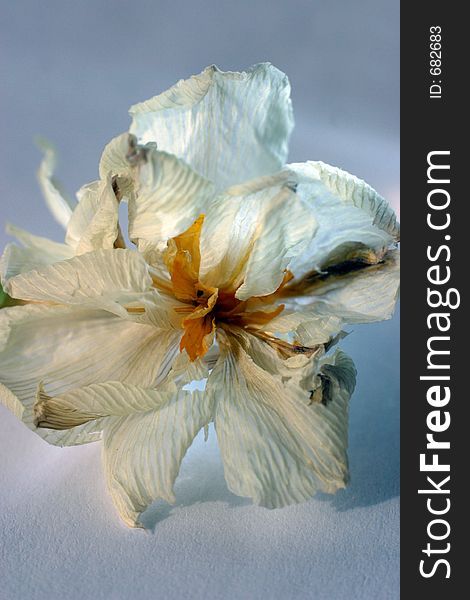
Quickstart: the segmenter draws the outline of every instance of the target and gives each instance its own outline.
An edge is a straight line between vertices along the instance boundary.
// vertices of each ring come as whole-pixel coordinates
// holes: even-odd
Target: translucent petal
[[[164,247],[168,239],[184,232],[201,213],[205,213],[214,193],[212,184],[197,174],[185,163],[172,155],[154,150],[150,150],[147,155],[147,161],[141,165],[138,171],[135,196],[129,199],[129,238],[139,244],[139,249],[150,252],[149,243],[154,247]]]
[[[66,228],[71,216],[73,208],[73,204],[67,196],[59,183],[54,176],[54,172],[56,165],[56,152],[52,144],[41,138],[37,142],[40,148],[45,154],[38,171],[38,181],[48,208],[58,223]]]
[[[0,275],[2,283],[5,285],[8,279],[18,274],[30,271],[39,267],[70,258],[73,256],[73,250],[67,245],[54,242],[46,238],[34,235],[12,225],[7,225],[6,230],[8,234],[17,238],[23,246],[22,247],[12,243],[7,245],[0,260]]]
[[[293,125],[289,82],[284,74],[268,63],[261,63],[242,73],[223,72],[214,66],[206,68],[201,74],[179,82],[167,91],[151,99],[131,107],[130,112],[133,119],[130,131],[137,136],[140,143],[156,142],[159,149],[171,153],[184,160],[201,175],[214,182],[219,190],[258,176],[273,173],[281,168],[287,157],[288,141]]]
[[[152,281],[144,260],[137,252],[119,249],[113,250],[99,250],[85,254],[11,278],[5,288],[11,297],[27,300],[44,301],[101,308],[114,312],[120,316],[127,317],[127,310],[121,305],[135,301],[144,293],[152,291]]]
[[[239,186],[218,197],[205,219],[201,234],[201,256],[200,279],[205,285],[225,289],[238,290],[236,296],[240,299],[256,296],[268,295],[279,287],[292,258],[302,251],[312,239],[316,228],[315,218],[283,178],[262,178],[244,186]]]

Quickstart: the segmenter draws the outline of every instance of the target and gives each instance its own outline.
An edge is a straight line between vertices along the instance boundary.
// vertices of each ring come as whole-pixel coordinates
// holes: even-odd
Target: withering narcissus
[[[50,210],[66,230],[65,243],[57,243],[10,226],[9,231],[22,245],[8,244],[0,261],[4,307],[0,312],[0,399],[30,428],[53,445],[75,445],[103,439],[105,473],[112,498],[123,520],[130,526],[140,526],[140,514],[157,498],[174,501],[173,486],[183,457],[199,430],[214,422],[229,489],[266,507],[279,507],[307,499],[317,491],[333,492],[347,484],[348,402],[355,386],[355,365],[337,346],[344,324],[377,321],[391,317],[398,292],[398,225],[392,209],[369,185],[349,174],[320,162],[285,164],[293,121],[288,78],[270,64],[260,64],[243,73],[223,72],[212,66],[154,98],[131,107],[131,130],[106,145],[99,167],[100,179],[80,188],[76,203],[67,199],[53,177],[54,151],[47,145],[38,177]],[[119,202],[127,202],[130,247],[119,226]],[[190,382],[207,379],[204,391],[194,389]]]

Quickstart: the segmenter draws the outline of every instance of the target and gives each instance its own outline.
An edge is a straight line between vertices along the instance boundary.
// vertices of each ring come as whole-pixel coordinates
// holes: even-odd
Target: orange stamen
[[[180,351],[186,349],[191,361],[193,361],[200,357],[204,356],[209,349],[210,345],[207,339],[215,330],[215,319],[210,315],[206,315],[201,318],[196,319],[188,318],[183,321],[183,326],[185,331],[180,343]]]
[[[196,221],[183,233],[169,240],[165,258],[166,263],[170,274],[175,297],[182,301],[190,301],[194,300],[196,289],[198,282],[200,262],[200,251],[199,246],[201,229],[204,219],[204,215],[200,215]]]
[[[294,276],[287,270],[278,289],[267,296],[255,297],[242,301],[235,297],[236,290],[228,289],[207,288],[199,281],[200,257],[200,235],[205,216],[201,214],[192,225],[183,233],[169,240],[165,256],[165,261],[170,275],[172,292],[177,299],[187,305],[174,308],[175,312],[186,315],[182,322],[184,332],[180,344],[180,351],[186,350],[191,361],[205,355],[210,346],[217,322],[225,323],[251,330],[268,323],[284,310],[284,305],[280,305],[271,310],[262,310],[267,305],[271,305],[278,300],[281,290]],[[285,346],[292,350],[287,343],[278,341],[262,333],[258,336],[286,352]]]

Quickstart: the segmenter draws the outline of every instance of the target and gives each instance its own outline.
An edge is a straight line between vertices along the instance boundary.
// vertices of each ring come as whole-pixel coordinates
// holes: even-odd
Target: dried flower
[[[65,196],[53,176],[54,152],[48,145],[38,177],[50,210],[66,230],[64,245],[9,227],[24,247],[8,244],[0,262],[4,303],[17,304],[0,310],[0,398],[24,423],[53,445],[73,445],[103,439],[105,469],[112,498],[123,520],[130,526],[140,526],[139,515],[157,498],[174,501],[173,486],[183,456],[199,430],[214,421],[229,489],[266,507],[278,507],[307,499],[318,490],[333,492],[347,483],[347,434],[348,402],[355,385],[355,365],[342,351],[326,354],[339,341],[344,324],[382,320],[392,315],[398,289],[398,226],[392,209],[371,187],[347,173],[320,162],[284,165],[293,121],[287,77],[269,64],[260,64],[244,73],[224,73],[213,67],[132,108],[131,131],[114,139],[105,149],[99,167],[100,179],[79,189],[76,207]],[[127,248],[119,224],[119,202],[129,203],[129,237],[136,248]],[[190,391],[188,382],[207,378],[205,391]]]

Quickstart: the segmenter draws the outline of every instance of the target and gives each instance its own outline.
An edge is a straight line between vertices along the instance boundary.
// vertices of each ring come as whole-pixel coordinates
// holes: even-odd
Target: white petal
[[[74,388],[108,380],[115,380],[145,386],[152,386],[163,380],[172,366],[168,359],[178,348],[179,339],[174,332],[157,330],[153,327],[126,321],[104,311],[86,310],[70,307],[47,307],[31,305],[0,310],[0,381],[10,394],[0,394],[0,400],[11,409],[13,402],[24,407],[23,422],[34,430],[32,407],[35,401],[38,384],[43,381],[47,394],[58,395]],[[101,422],[95,422],[64,431],[55,431],[39,428],[36,432],[52,444],[61,445],[79,444],[99,439],[101,435]]]
[[[67,228],[66,241],[75,251],[78,255],[100,249],[112,249],[119,235],[119,203],[114,192],[110,176],[101,181],[97,181],[82,187],[78,194],[79,202],[73,213]]]
[[[137,413],[142,413],[159,408],[173,398],[172,392],[152,390],[118,381],[109,381],[72,389],[63,393],[52,396],[46,393],[44,389],[39,388],[34,408],[38,429],[48,424],[65,427],[71,426],[76,421],[91,420],[116,416],[127,416]]]
[[[211,183],[198,175],[185,163],[172,155],[154,150],[149,150],[146,162],[140,166],[136,186],[136,196],[129,199],[129,238],[139,244],[139,249],[149,251],[148,242],[153,246],[165,245],[167,240],[185,231],[200,214],[205,212],[213,196],[213,187]]]
[[[209,374],[209,364],[207,354],[202,358],[191,361],[185,349],[181,352],[179,352],[172,364],[172,368],[165,382],[165,385],[174,385],[178,388],[180,388],[195,381],[199,381],[207,378]],[[214,344],[209,351],[213,356],[215,346]]]
[[[99,173],[101,179],[107,179],[108,175],[117,176],[129,176],[131,166],[127,158],[127,155],[129,151],[129,134],[126,132],[112,139],[106,146],[101,157],[99,165]]]
[[[6,287],[7,293],[14,298],[29,300],[46,301],[102,308],[127,318],[127,311],[121,304],[133,301],[144,293],[152,291],[152,281],[143,258],[135,251],[116,249],[114,250],[99,250],[85,254],[11,278]]]
[[[176,330],[182,333],[182,315],[174,310],[185,305],[172,296],[153,290],[151,293],[147,293],[138,298],[134,304],[131,303],[127,305],[127,310],[134,321],[154,326],[155,328],[164,330],[171,329]],[[138,310],[133,313],[132,306],[137,306]],[[142,308],[146,311],[141,313]]]
[[[311,379],[317,375],[320,365],[320,359],[325,355],[325,350],[323,346],[319,347],[316,352],[310,355],[293,353],[289,358],[282,358],[276,349],[271,345],[246,330],[238,329],[235,334],[232,330],[231,335],[235,337],[238,344],[240,344],[244,351],[260,368],[279,379],[283,385],[289,381],[294,381],[305,390],[312,388],[311,381],[307,386],[302,382],[306,377]]]
[[[3,286],[8,279],[20,273],[26,272],[39,267],[70,258],[74,255],[71,248],[65,244],[57,243],[43,237],[36,236],[12,225],[7,225],[6,230],[8,234],[15,237],[22,243],[24,247],[20,247],[15,244],[8,244],[5,248],[4,252],[0,260],[0,275]]]
[[[362,323],[380,321],[391,317],[397,301],[400,279],[400,254],[398,250],[393,250],[388,252],[384,259],[383,263],[365,268],[331,280],[327,279],[315,290],[315,303],[323,314],[338,316],[346,323]]]
[[[108,420],[104,429],[104,459],[109,489],[114,503],[122,519],[131,527],[142,526],[139,521],[140,514],[158,497],[171,503],[175,501],[173,486],[178,474],[181,462],[198,431],[212,420],[212,404],[209,398],[200,392],[180,391],[156,409]],[[145,392],[150,402],[162,396],[156,391],[149,390]]]
[[[47,256],[47,262],[55,262],[59,260],[63,260],[72,256],[73,254],[66,244],[55,242],[44,237],[34,235],[27,231],[10,224],[6,224],[6,232],[10,235],[14,237],[26,247],[37,252],[39,254]]]
[[[78,203],[74,210],[66,230],[66,243],[73,248],[77,247],[82,236],[89,226],[93,219],[98,208],[100,191],[102,183],[99,179],[82,186],[76,194]]]
[[[292,269],[296,276],[315,270],[320,271],[328,265],[347,260],[356,253],[371,250],[378,253],[399,238],[399,228],[394,211],[382,197],[366,183],[344,171],[320,162],[290,164],[286,168],[297,180],[297,192],[312,212],[318,224],[316,235],[308,249],[293,262]]]
[[[358,323],[368,323],[387,319],[392,316],[397,300],[400,282],[399,263],[400,256],[398,250],[392,250],[385,255],[383,263],[367,267],[341,275],[328,277],[314,285],[306,292],[311,297],[303,299],[302,303],[292,304],[294,311],[282,313],[268,324],[270,331],[284,333],[295,331],[295,336],[302,344],[309,346],[327,341],[347,324]]]
[[[316,229],[316,222],[314,218],[291,190],[284,188],[271,205],[264,215],[259,235],[254,244],[248,260],[243,285],[237,290],[236,297],[242,300],[255,296],[262,296],[270,294],[279,287],[292,260],[295,256],[301,255],[314,236]]]
[[[209,211],[203,225],[201,235],[201,258],[200,277],[205,285],[223,288],[239,288],[236,295],[240,299],[269,294],[277,289],[281,283],[292,257],[301,252],[311,240],[315,232],[316,226],[314,217],[288,185],[287,181],[283,178],[272,177],[255,180],[246,185],[233,188],[218,198]]]
[[[39,146],[44,153],[44,157],[38,171],[38,181],[47,205],[51,213],[59,224],[66,228],[71,216],[73,204],[62,189],[62,187],[54,177],[54,172],[56,164],[56,152],[54,147],[45,140],[41,139],[37,141]]]
[[[225,477],[231,491],[239,495],[251,497],[256,503],[273,508],[305,500],[317,491],[333,492],[345,486],[348,478],[347,455],[347,434],[348,400],[354,388],[355,371],[351,361],[341,352],[334,361],[341,370],[341,376],[335,374],[333,365],[329,373],[329,402],[306,404],[306,390],[294,384],[283,385],[282,380],[266,372],[252,361],[240,346],[232,345],[232,350],[226,353],[225,360],[221,359],[209,378],[207,390],[218,398],[215,408],[215,426],[224,464]]]
[[[242,73],[223,72],[213,66],[206,69],[199,75],[178,83],[167,91],[147,101],[131,107],[130,111],[133,121],[130,130],[141,143],[156,142],[159,149],[169,152],[183,159],[201,175],[215,182],[219,190],[240,182],[277,171],[284,163],[287,157],[288,141],[293,125],[289,82],[284,74],[268,63],[262,63]]]
[[[270,321],[266,328],[274,334],[284,334],[293,333],[295,339],[303,345],[310,347],[328,342],[333,337],[344,327],[345,323],[342,318],[333,314],[327,314],[323,311],[321,312],[315,303],[310,303],[308,306],[298,304],[293,310],[286,309],[277,317]]]
[[[61,428],[75,427],[78,422],[98,423],[103,429],[104,445],[103,452],[104,464],[110,493],[121,518],[131,527],[140,527],[139,516],[157,497],[174,503],[173,487],[183,457],[198,431],[212,419],[212,409],[210,400],[199,392],[180,391],[175,393],[164,392],[116,382],[108,382],[75,389],[60,395],[52,397],[40,392],[34,408],[35,419],[39,432],[44,425]]]

